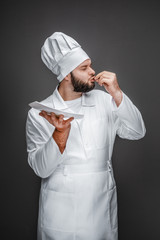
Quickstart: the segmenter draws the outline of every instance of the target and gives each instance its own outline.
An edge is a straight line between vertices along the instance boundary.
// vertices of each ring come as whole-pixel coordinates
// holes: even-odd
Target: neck
[[[66,83],[66,81],[62,82],[61,81],[60,87],[59,85],[58,90],[60,94],[64,101],[66,101],[73,100],[82,96],[82,92],[77,92],[73,91],[73,86],[69,84]]]

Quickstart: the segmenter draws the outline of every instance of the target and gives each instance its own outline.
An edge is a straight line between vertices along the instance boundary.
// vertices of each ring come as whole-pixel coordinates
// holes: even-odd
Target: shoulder
[[[53,107],[53,101],[52,103],[53,97],[53,95],[48,96],[50,97],[45,98],[45,99],[40,101],[40,103],[45,105],[49,107]]]
[[[28,110],[28,114],[27,118],[34,121],[41,121],[42,118],[39,114],[40,111],[36,109],[32,108],[30,108],[29,112]],[[51,95],[46,98],[38,102],[45,105],[48,107],[53,107],[52,98],[53,100],[53,95]]]

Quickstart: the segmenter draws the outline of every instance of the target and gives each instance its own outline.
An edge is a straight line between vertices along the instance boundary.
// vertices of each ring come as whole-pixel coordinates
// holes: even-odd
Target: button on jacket
[[[46,119],[40,116],[38,110],[31,108],[28,113],[26,124],[26,135],[28,158],[28,163],[34,171],[41,179],[41,186],[39,202],[38,233],[38,240],[118,240],[117,203],[117,194],[112,165],[112,152],[116,134],[122,138],[133,140],[137,140],[143,137],[146,131],[142,117],[139,111],[124,92],[121,104],[117,107],[111,95],[101,90],[96,89],[86,93],[82,93],[81,108],[79,112],[84,115],[82,119],[74,119],[71,123],[71,128],[64,152],[61,154],[58,146],[52,136],[55,127],[49,123]],[[59,93],[57,85],[52,95],[40,102],[46,106],[72,112],[67,105]]]

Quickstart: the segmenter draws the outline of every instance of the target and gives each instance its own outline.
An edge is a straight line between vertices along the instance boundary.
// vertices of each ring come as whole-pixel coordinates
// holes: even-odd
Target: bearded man
[[[144,123],[140,112],[125,93],[120,89],[115,72],[104,71],[96,74],[92,67],[92,63],[90,58],[77,42],[72,38],[61,32],[56,32],[47,38],[41,50],[41,56],[43,61],[50,70],[57,75],[58,83],[52,95],[40,102],[49,107],[63,111],[72,114],[69,118],[65,119],[63,114],[57,115],[53,112],[50,113],[32,108],[29,110],[26,125],[26,134],[28,157],[29,164],[37,175],[41,178],[41,185],[39,203],[38,230],[38,240],[118,240],[117,201],[117,191],[112,166],[112,155],[113,147],[116,135],[124,139],[136,140],[144,137],[146,131]],[[94,89],[95,83],[105,88],[103,90]],[[76,114],[81,114],[83,118],[77,118]]]

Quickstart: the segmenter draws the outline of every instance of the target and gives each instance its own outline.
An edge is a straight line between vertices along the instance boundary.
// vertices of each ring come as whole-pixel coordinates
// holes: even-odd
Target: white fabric
[[[38,240],[103,240],[118,240],[117,205],[117,194],[112,165],[111,157],[116,134],[123,138],[135,140],[143,137],[146,131],[142,117],[139,111],[127,96],[123,92],[123,100],[118,108],[114,105],[114,101],[110,95],[103,91],[95,89],[87,93],[82,94],[81,102],[82,106],[79,112],[84,114],[85,118],[71,121],[71,128],[66,147],[62,155],[60,152],[58,146],[52,136],[55,127],[45,119],[39,115],[39,111],[34,109],[29,109],[26,125],[26,136],[28,156],[28,162],[36,174],[42,178],[39,205],[38,232]],[[41,102],[50,107],[54,107],[72,112],[60,95],[56,87],[52,95]]]
[[[82,96],[81,98],[80,96],[79,98],[72,100],[65,101],[65,102],[67,105],[73,112],[78,113],[80,111],[81,107]]]
[[[44,44],[41,49],[41,56],[42,60],[47,67],[55,74],[57,75],[57,79],[58,79],[60,83],[66,76],[68,74],[84,61],[90,57],[86,54],[86,53],[81,47],[79,43],[69,36],[61,32],[55,32],[49,37],[45,40]]]

